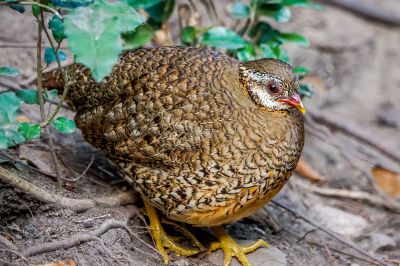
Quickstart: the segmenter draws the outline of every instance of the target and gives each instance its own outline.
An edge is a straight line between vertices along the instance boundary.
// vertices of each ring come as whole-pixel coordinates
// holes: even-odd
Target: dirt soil
[[[311,70],[311,75],[305,79],[315,87],[316,96],[305,100],[305,105],[315,112],[329,114],[346,124],[351,123],[361,128],[385,146],[400,150],[400,74],[399,29],[362,18],[338,8],[327,5],[321,11],[309,9],[296,9],[291,23],[277,25],[281,31],[295,31],[303,34],[312,42],[310,47],[302,48],[292,45],[287,46],[293,64],[305,66]],[[137,206],[128,202],[125,206],[111,207],[101,205],[79,212],[53,204],[45,204],[0,181],[0,234],[20,251],[14,252],[0,240],[0,265],[42,264],[59,261],[67,262],[71,259],[78,265],[162,265],[161,258],[155,250]],[[376,195],[370,179],[360,168],[368,172],[375,165],[382,165],[400,173],[400,166],[374,149],[337,130],[323,140],[310,130],[307,137],[303,157],[311,166],[326,178],[326,182],[318,186],[295,174],[277,197],[276,201],[352,241],[360,248],[389,265],[400,265],[400,214],[379,205],[346,197],[332,197],[313,192],[311,188],[332,188],[370,193]],[[263,238],[271,245],[270,249],[256,251],[251,258],[254,265],[374,265],[373,261],[362,254],[327,235],[300,218],[273,204],[268,204],[255,215],[228,226],[229,233],[236,239],[246,241]],[[28,143],[16,149],[0,153],[0,162],[3,167],[44,189],[57,195],[72,198],[96,199],[100,196],[110,196],[132,190],[102,154],[89,146],[78,131],[71,135],[61,135],[54,132],[57,151],[68,166],[78,173],[82,172],[95,153],[95,160],[87,175],[63,189],[58,189],[53,179],[21,164],[11,162],[4,155],[14,158],[22,158],[28,164],[48,160],[48,155],[37,148],[45,146],[43,141]],[[22,69],[23,74],[17,82],[31,77],[35,72],[35,54],[37,27],[33,17],[22,15],[1,5],[0,10],[0,65],[10,65]],[[172,257],[172,265],[222,265],[221,251],[211,255],[204,254],[191,258]],[[85,235],[90,241],[76,243],[45,252],[35,251],[35,246],[48,242],[76,239],[77,235]],[[400,6],[396,0],[371,1],[381,8],[400,13]],[[206,245],[214,238],[207,229],[194,228],[194,232]],[[31,106],[23,106],[21,114],[33,120],[39,120],[39,111]],[[216,3],[220,19],[226,16],[226,6]],[[74,113],[66,109],[61,112],[72,119]],[[336,148],[332,143],[340,143],[341,149]],[[111,223],[107,230],[98,231]]]

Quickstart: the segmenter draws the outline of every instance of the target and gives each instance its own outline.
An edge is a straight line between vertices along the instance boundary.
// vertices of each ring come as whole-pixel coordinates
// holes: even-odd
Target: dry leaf
[[[300,158],[300,159],[295,170],[297,174],[302,176],[308,179],[313,182],[324,182],[327,180],[322,176],[315,170],[302,158]]]
[[[400,174],[387,169],[380,166],[376,166],[372,169],[372,173],[374,177],[376,182],[380,188],[388,194],[395,197],[399,197],[400,195]]]
[[[51,156],[50,152],[46,149],[42,148],[38,146],[33,146],[21,145],[19,148],[19,158],[25,160],[30,164],[41,170],[45,174],[55,177],[57,177],[54,166]],[[65,176],[68,174],[68,170],[62,162],[63,161],[59,160],[59,165],[62,175]]]
[[[25,116],[21,115],[16,117],[16,122],[22,123],[23,122],[31,122],[31,120]]]
[[[73,259],[69,259],[66,265],[64,262],[60,261],[53,263],[48,263],[44,264],[34,265],[32,266],[75,266],[77,265]]]

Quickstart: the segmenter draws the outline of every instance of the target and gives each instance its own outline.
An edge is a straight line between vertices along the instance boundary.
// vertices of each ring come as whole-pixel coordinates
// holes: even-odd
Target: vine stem
[[[63,80],[65,85],[64,86],[64,90],[59,102],[58,103],[54,112],[45,119],[44,120],[40,125],[42,127],[46,127],[55,117],[62,107],[70,87],[67,81],[68,81],[67,72],[62,69],[61,62],[59,58],[58,52],[60,45],[59,43],[57,47],[55,47],[55,46],[46,27],[45,27],[43,18],[43,14],[41,14],[42,18],[41,19],[42,27],[49,42],[55,56],[58,68],[58,69],[62,74]]]
[[[45,113],[44,102],[42,82],[42,64],[41,60],[42,56],[42,43],[41,45],[43,29],[46,27],[43,27],[43,20],[44,18],[43,13],[43,9],[40,9],[40,18],[36,16],[38,24],[38,29],[37,52],[37,87],[39,104],[40,108],[40,112],[42,121],[46,119]],[[48,144],[56,174],[57,178],[57,183],[60,188],[62,187],[62,178],[61,173],[53,143],[53,141],[48,128],[44,127],[43,129],[45,137],[48,139]]]

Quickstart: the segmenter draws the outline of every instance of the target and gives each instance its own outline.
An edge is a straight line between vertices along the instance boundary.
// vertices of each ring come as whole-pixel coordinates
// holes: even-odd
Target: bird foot
[[[157,249],[160,253],[165,264],[168,264],[169,258],[167,253],[166,248],[174,251],[177,255],[184,256],[191,256],[200,252],[204,249],[202,245],[198,241],[188,230],[177,224],[170,222],[167,223],[171,225],[178,231],[182,233],[191,240],[192,243],[200,249],[186,247],[181,245],[175,241],[173,237],[169,236],[165,231],[162,226],[156,211],[154,207],[148,202],[145,199],[144,201],[145,208],[150,221],[149,228]]]
[[[222,249],[224,253],[224,261],[223,266],[227,266],[231,265],[232,257],[236,257],[240,263],[244,266],[251,266],[251,265],[245,254],[250,253],[262,246],[268,248],[269,244],[262,240],[261,239],[249,245],[245,246],[241,246],[234,241],[224,230],[222,227],[213,227],[212,229],[218,237],[219,242],[212,242],[209,248],[209,253],[210,253],[218,249]]]

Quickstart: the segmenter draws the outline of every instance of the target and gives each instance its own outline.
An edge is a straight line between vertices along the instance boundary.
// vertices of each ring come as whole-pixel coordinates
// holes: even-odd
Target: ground
[[[394,198],[387,197],[375,187],[370,175],[371,168],[377,164],[400,173],[400,164],[369,145],[320,120],[310,121],[316,116],[308,116],[306,142],[303,158],[327,180],[318,186],[295,174],[275,200],[277,204],[268,204],[255,215],[228,226],[229,233],[238,240],[249,241],[261,238],[270,243],[271,248],[260,250],[250,255],[253,265],[372,265],[378,263],[358,251],[354,246],[365,251],[383,264],[400,266],[400,215]],[[130,186],[119,177],[117,171],[102,155],[85,143],[79,132],[66,136],[53,132],[56,140],[56,149],[67,165],[77,172],[82,172],[95,153],[95,160],[87,174],[67,189],[58,189],[53,179],[23,165],[5,159],[4,155],[35,165],[48,163],[48,154],[43,152],[44,143],[34,142],[0,154],[0,162],[3,168],[56,195],[75,199],[93,199],[93,207],[62,208],[59,203],[45,204],[0,181],[0,235],[7,239],[10,246],[2,246],[6,242],[0,241],[0,265],[41,264],[72,259],[79,265],[161,265],[161,259],[155,250],[140,213],[140,205],[134,205]],[[278,25],[280,30],[301,32],[311,41],[311,47],[287,46],[294,65],[306,65],[312,72],[305,80],[314,85],[317,94],[304,102],[310,113],[332,118],[340,123],[357,129],[380,145],[396,152],[400,150],[400,108],[400,76],[399,29],[362,18],[341,9],[327,5],[322,10],[296,9],[292,23]],[[21,15],[5,7],[0,7],[0,64],[18,67],[24,71],[20,81],[30,78],[35,72],[36,26],[33,17]],[[173,257],[172,265],[219,265],[222,261],[222,252],[217,252],[211,255],[204,254],[190,259]],[[309,221],[335,232],[342,238],[352,241],[353,248],[313,227]],[[114,204],[123,206],[112,207],[98,203],[99,197],[111,197],[119,193],[126,198]],[[381,8],[400,13],[400,7],[395,0],[371,1]],[[206,229],[194,228],[194,232],[207,244],[212,240],[212,234]],[[37,248],[46,248],[43,243],[65,239],[64,246],[41,252]],[[22,114],[31,119],[38,119],[38,110],[23,106]],[[353,197],[349,194],[340,196],[337,191],[363,192],[371,197]],[[90,239],[82,243],[68,243],[79,238]],[[217,5],[219,14],[223,17],[226,11]],[[64,114],[72,118],[74,112],[63,110]],[[19,255],[11,250],[17,247]]]

